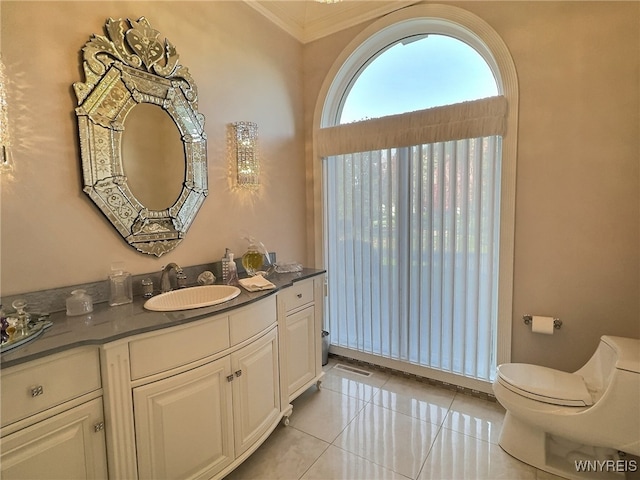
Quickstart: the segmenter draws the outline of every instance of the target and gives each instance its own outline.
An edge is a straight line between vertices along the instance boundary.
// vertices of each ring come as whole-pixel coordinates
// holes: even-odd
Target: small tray
[[[42,317],[37,320],[30,322],[27,332],[25,334],[14,336],[12,339],[0,344],[0,353],[4,353],[30,342],[36,339],[45,332],[45,330],[52,326],[52,322],[46,319],[46,317]]]

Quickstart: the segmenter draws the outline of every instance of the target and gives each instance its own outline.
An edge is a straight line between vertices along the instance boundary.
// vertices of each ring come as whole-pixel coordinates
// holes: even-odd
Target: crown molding
[[[418,2],[402,0],[388,1],[368,1],[346,0],[330,4],[325,4],[310,0],[244,0],[246,4],[250,6],[279,27],[302,43],[308,43],[364,22],[374,19]]]
[[[244,0],[246,4],[254,9],[283,30],[298,40],[304,43],[305,31],[305,18],[304,13],[300,15],[300,9],[298,5],[296,14],[287,10],[285,6],[274,5],[281,3],[303,3],[301,2],[269,2],[253,0]]]

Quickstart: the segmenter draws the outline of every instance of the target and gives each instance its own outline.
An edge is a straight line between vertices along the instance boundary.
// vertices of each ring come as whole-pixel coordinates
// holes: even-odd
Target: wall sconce
[[[11,170],[12,164],[11,160],[10,139],[8,117],[7,92],[7,87],[8,79],[5,73],[4,64],[0,56],[0,173]]]
[[[255,189],[259,186],[259,171],[260,169],[257,152],[257,124],[253,122],[237,122],[232,124],[233,136],[235,143],[235,150],[237,170],[237,185],[242,188]]]
[[[0,145],[0,173],[10,171],[12,168],[12,159],[11,152],[8,145]]]

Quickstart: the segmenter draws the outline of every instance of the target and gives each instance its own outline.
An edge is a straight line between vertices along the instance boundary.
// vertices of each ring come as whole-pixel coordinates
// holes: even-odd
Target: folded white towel
[[[257,275],[247,278],[238,280],[242,287],[251,292],[272,289],[276,288],[274,284],[267,280],[261,275]]]

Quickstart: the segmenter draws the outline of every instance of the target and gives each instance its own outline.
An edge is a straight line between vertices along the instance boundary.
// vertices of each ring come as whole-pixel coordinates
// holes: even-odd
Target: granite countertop
[[[159,312],[146,310],[143,306],[146,299],[141,297],[135,297],[133,303],[112,307],[103,302],[95,304],[93,312],[87,315],[68,317],[65,312],[54,312],[48,319],[54,324],[38,338],[31,342],[4,353],[0,354],[0,367],[5,368],[80,346],[89,345],[102,345],[120,339],[138,334],[192,322],[214,315],[230,311],[275,294],[280,290],[290,286],[295,282],[307,279],[324,273],[324,270],[309,269],[305,268],[301,272],[280,274],[274,273],[267,279],[276,285],[275,289],[256,292],[249,292],[241,287],[241,292],[239,296],[229,301],[215,306],[171,312]]]

